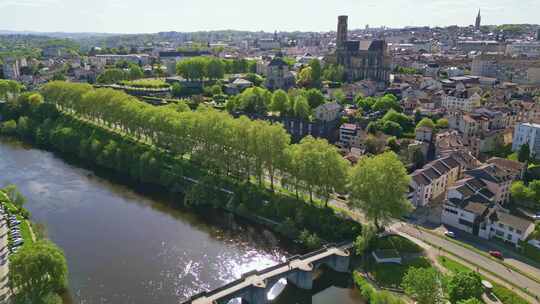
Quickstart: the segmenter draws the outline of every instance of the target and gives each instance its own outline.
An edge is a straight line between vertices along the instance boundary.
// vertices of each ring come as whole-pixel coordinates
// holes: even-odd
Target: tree
[[[319,106],[325,103],[325,98],[324,96],[319,89],[310,89],[306,91],[303,93],[306,98],[311,109],[315,109]]]
[[[191,81],[202,81],[206,75],[206,71],[207,59],[200,57],[194,57],[194,58],[183,60],[178,62],[176,67],[177,71],[177,74]]]
[[[397,142],[397,138],[394,136],[390,137],[389,137],[387,141],[387,145],[393,152],[398,153],[400,149],[400,147],[398,143]]]
[[[359,235],[356,239],[354,243],[354,247],[357,255],[360,255],[367,251],[368,249],[372,247],[373,243],[373,242],[376,238],[377,234],[375,227],[371,225],[365,225],[367,226],[363,226],[361,235]]]
[[[128,77],[130,80],[134,80],[139,79],[144,77],[144,73],[141,67],[140,67],[137,65],[133,64],[129,66]]]
[[[312,85],[315,87],[320,87],[321,83],[322,72],[321,67],[320,61],[317,59],[312,59],[309,63],[311,70]]]
[[[518,160],[521,162],[525,162],[529,161],[530,157],[530,148],[528,144],[526,143],[520,146],[518,153]]]
[[[108,69],[106,70],[101,74],[97,77],[97,82],[101,84],[113,84],[127,79],[128,77],[126,74],[123,70],[116,68],[112,68],[114,69]]]
[[[298,73],[297,78],[297,85],[303,87],[310,87],[313,85],[312,72],[312,68],[308,66],[304,68]]]
[[[473,298],[481,299],[480,298],[483,292],[482,279],[478,273],[470,271],[465,272],[459,272],[454,275],[450,279],[448,283],[448,294],[449,298],[452,303],[456,303],[463,300],[467,300]]]
[[[305,97],[300,95],[295,99],[294,106],[294,115],[299,118],[307,120],[309,118],[311,111],[311,109],[306,98]]]
[[[422,127],[427,127],[433,129],[435,128],[435,123],[429,118],[424,118],[420,120],[416,126],[416,129],[418,129]]]
[[[281,90],[277,90],[273,93],[270,105],[270,109],[273,111],[278,112],[282,115],[283,115],[289,112],[290,108],[289,109],[290,103],[289,98],[287,93],[284,91],[280,89]]]
[[[433,268],[421,268],[411,267],[403,277],[402,286],[406,294],[416,300],[418,304],[432,304],[443,303],[441,276],[437,270]]]
[[[436,123],[436,127],[440,129],[444,129],[448,128],[449,124],[448,119],[444,118],[440,118],[442,119],[438,119]]]
[[[0,189],[3,192],[7,195],[9,199],[13,204],[19,208],[23,207],[26,201],[26,199],[18,189],[15,185],[11,184],[9,185],[8,185],[2,189]]]
[[[244,111],[250,113],[266,114],[271,101],[272,95],[268,90],[258,87],[252,87],[247,89],[239,96],[238,105],[238,110]]]
[[[400,137],[403,131],[403,129],[398,123],[391,121],[384,121],[382,129],[384,133],[390,135]]]
[[[332,94],[332,96],[336,102],[343,105],[345,103],[346,99],[346,97],[344,93],[341,89],[336,89]]]
[[[68,276],[67,264],[62,250],[49,241],[40,240],[34,243],[24,246],[12,258],[10,262],[9,281],[13,289],[17,291],[17,297],[21,298],[30,303],[41,303],[49,294],[63,291],[67,286],[67,274]]]
[[[323,78],[329,81],[336,82],[343,82],[345,79],[345,70],[343,66],[339,65],[327,65],[324,70],[322,76],[323,74]]]
[[[405,168],[394,152],[387,152],[373,157],[363,157],[352,170],[350,181],[350,197],[349,201],[353,206],[362,210],[368,219],[373,222],[377,229],[381,230],[388,221],[392,218],[398,218],[410,211],[412,207],[406,196],[409,184],[409,177]]]
[[[391,94],[386,94],[386,95],[377,100],[372,107],[372,110],[377,111],[386,112],[390,110],[391,109],[393,109],[399,112],[402,110],[395,96]]]
[[[347,161],[343,159],[336,148],[323,139],[316,139],[308,135],[302,140],[298,146],[295,157],[297,158],[298,170],[298,177],[306,184],[310,197],[310,201],[313,201],[313,194],[317,193],[324,199],[327,205],[331,194],[335,192],[341,192],[344,188],[346,184],[348,166]]]
[[[514,182],[513,182],[510,189],[511,193],[511,197],[513,202],[520,205],[529,205],[530,203],[535,201],[535,196],[537,196],[537,194],[531,190],[531,188],[524,185],[523,181],[516,181]]]
[[[224,77],[225,71],[225,65],[223,61],[217,58],[211,58],[207,63],[205,69],[206,72],[206,76],[211,79],[221,79]]]
[[[396,123],[400,125],[404,132],[411,132],[414,126],[412,119],[408,116],[402,113],[400,113],[394,110],[395,109],[390,109],[384,116],[382,119],[384,121],[391,121]]]

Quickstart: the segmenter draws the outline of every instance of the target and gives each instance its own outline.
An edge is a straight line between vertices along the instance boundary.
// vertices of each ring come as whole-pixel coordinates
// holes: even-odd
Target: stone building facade
[[[362,41],[356,41],[348,40],[348,16],[338,16],[338,24],[336,44],[336,52],[326,58],[328,63],[342,65],[345,69],[347,81],[354,81],[367,79],[386,84],[388,84],[391,70],[391,58],[388,53],[387,44],[384,40]]]

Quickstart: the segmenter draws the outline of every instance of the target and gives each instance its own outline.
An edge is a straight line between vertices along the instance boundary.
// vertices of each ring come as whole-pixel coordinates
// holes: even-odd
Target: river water
[[[95,175],[90,171],[68,163],[49,152],[25,146],[18,142],[0,139],[0,187],[9,183],[16,184],[27,199],[26,207],[31,211],[33,221],[44,225],[48,237],[65,251],[69,269],[70,289],[69,302],[77,303],[152,304],[180,303],[188,297],[202,290],[211,289],[240,277],[242,273],[276,264],[288,255],[286,247],[271,233],[260,228],[234,222],[227,216],[211,214],[199,214],[171,207],[172,199],[163,195],[141,194],[126,186]],[[300,293],[290,287],[274,302],[283,303],[307,302],[316,303],[360,303],[359,294],[349,288],[332,286],[306,299],[295,296]]]

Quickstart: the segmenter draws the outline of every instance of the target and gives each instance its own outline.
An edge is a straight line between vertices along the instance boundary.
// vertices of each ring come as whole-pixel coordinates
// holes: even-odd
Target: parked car
[[[451,231],[447,231],[443,234],[446,236],[450,238],[456,238],[456,234],[453,232]]]
[[[536,213],[538,214],[533,215],[533,219],[536,220],[540,220],[540,213]]]
[[[24,244],[24,240],[21,238],[17,239],[13,242],[14,247],[15,246],[18,246]]]
[[[19,225],[21,222],[17,220],[12,220],[14,221],[10,221],[10,224],[13,226]]]
[[[502,254],[500,251],[489,251],[489,254],[494,257],[499,259],[503,259],[503,255]]]

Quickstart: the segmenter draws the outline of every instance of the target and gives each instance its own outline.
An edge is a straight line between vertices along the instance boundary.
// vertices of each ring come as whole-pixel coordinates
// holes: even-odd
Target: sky
[[[176,31],[180,32],[229,29],[257,31],[261,30],[268,31],[323,31],[336,30],[337,16],[342,14],[349,15],[349,28],[364,28],[367,23],[372,27],[385,26],[396,27],[426,25],[435,26],[472,24],[479,8],[482,12],[482,24],[527,23],[540,23],[540,0],[333,0],[161,0],[0,0],[0,30],[56,32],[153,33],[163,31]]]

